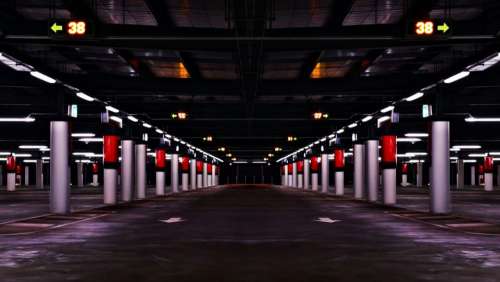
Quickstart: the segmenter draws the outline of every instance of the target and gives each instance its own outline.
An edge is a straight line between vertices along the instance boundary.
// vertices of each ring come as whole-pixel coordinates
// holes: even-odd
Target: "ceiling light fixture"
[[[410,102],[414,101],[418,99],[419,99],[424,96],[424,93],[422,92],[418,92],[406,98],[405,101]]]
[[[461,72],[456,74],[444,80],[445,85],[446,84],[450,84],[462,79],[465,78],[470,75],[470,72],[468,71],[463,71]]]
[[[53,78],[42,73],[37,71],[31,71],[30,74],[32,76],[47,83],[51,84],[55,84],[57,81]]]
[[[82,92],[78,92],[77,91],[76,96],[86,101],[91,102],[95,101],[95,98],[92,97]]]

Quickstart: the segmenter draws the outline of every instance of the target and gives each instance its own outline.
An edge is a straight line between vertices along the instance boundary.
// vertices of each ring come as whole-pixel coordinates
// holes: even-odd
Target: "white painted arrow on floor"
[[[335,220],[328,217],[320,217],[314,221],[317,221],[315,222],[329,223],[329,224],[338,222],[341,220]]]
[[[160,221],[168,224],[175,223],[183,222],[185,220],[180,217],[174,217],[170,218],[166,220],[160,220]]]

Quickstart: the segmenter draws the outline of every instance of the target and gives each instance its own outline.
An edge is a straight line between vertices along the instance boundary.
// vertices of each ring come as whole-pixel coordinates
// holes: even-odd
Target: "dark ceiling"
[[[278,0],[270,1],[248,0],[16,0],[5,0],[0,2],[0,51],[80,89],[129,113],[136,114],[171,133],[222,157],[226,153],[216,152],[221,145],[239,159],[262,159],[272,152],[278,157],[332,133],[341,127],[461,70],[468,65],[500,51],[497,33],[500,29],[500,2],[495,0],[354,0]],[[0,125],[0,138],[7,147],[15,147],[22,142],[48,144],[48,122],[56,111],[56,88],[0,64],[0,116],[37,116],[37,122],[30,124]],[[500,127],[493,125],[473,125],[463,122],[466,115],[499,115],[498,82],[498,67],[494,68],[463,81],[435,91],[444,98],[442,113],[453,120],[452,143],[479,143],[500,150]],[[49,19],[85,18],[94,24],[94,35],[88,39],[53,38],[46,35]],[[80,116],[73,124],[75,132],[98,132],[100,125],[99,113],[105,110],[102,106],[73,98],[80,106]],[[416,38],[411,33],[414,22],[419,19],[446,20],[453,28],[448,36]],[[418,118],[423,100],[396,108],[401,114],[400,133],[425,131],[425,121]],[[185,121],[173,120],[170,114],[185,110],[189,116]],[[328,120],[315,121],[311,117],[314,111],[329,113]],[[287,142],[287,136],[297,136],[297,142]],[[213,136],[213,142],[204,142],[202,137]],[[274,147],[282,147],[284,152],[274,153]]]

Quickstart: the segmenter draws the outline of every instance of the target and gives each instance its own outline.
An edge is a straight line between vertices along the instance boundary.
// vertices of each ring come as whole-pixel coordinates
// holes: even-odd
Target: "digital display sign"
[[[93,35],[92,25],[88,21],[80,19],[71,19],[69,20],[53,20],[49,21],[49,26],[48,24],[49,31],[49,35],[53,37],[78,38],[84,38]]]
[[[449,34],[451,27],[445,22],[440,22],[429,20],[422,20],[416,22],[413,28],[414,34],[414,35],[419,36],[445,35]]]

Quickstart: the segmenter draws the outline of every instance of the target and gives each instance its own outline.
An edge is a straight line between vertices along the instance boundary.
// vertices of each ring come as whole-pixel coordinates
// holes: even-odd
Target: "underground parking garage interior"
[[[0,281],[347,281],[499,281],[500,272],[500,2],[495,0],[31,0],[0,0]]]

